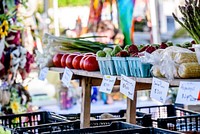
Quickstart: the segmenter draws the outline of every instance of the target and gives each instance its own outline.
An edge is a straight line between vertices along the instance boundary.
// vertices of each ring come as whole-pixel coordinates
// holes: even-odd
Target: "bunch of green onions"
[[[194,40],[196,44],[200,44],[200,0],[185,0],[185,5],[183,6],[179,6],[179,9],[181,13],[183,16],[180,21],[177,16],[173,13],[172,14],[175,20],[184,28],[188,31],[190,35]]]
[[[106,47],[111,47],[114,45],[112,44],[106,44],[98,42],[96,42],[90,41],[85,39],[90,38],[96,38],[100,36],[78,37],[80,38],[69,38],[61,36],[58,37],[53,35],[47,34],[45,34],[43,38],[43,42],[49,43],[50,40],[50,45],[54,45],[56,47],[61,51],[68,52],[79,52],[83,53],[90,52],[96,53],[97,51],[102,50]]]

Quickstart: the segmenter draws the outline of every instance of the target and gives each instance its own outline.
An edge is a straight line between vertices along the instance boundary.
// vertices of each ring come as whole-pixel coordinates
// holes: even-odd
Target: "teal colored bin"
[[[116,72],[113,60],[112,61],[111,57],[97,57],[98,65],[99,63],[100,73],[103,75],[116,75]]]
[[[130,73],[128,63],[125,57],[112,57],[112,59],[114,62],[115,67],[117,75],[121,76],[120,75],[122,74],[128,76],[130,76]]]
[[[142,63],[140,58],[136,57],[126,57],[126,58],[128,62],[130,72],[131,76],[136,77],[144,77],[142,78],[146,77],[150,77],[152,76],[150,70],[152,66],[151,64],[147,63]]]

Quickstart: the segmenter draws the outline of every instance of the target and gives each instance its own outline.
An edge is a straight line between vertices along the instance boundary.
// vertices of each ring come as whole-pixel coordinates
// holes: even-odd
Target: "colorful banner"
[[[134,28],[133,13],[135,4],[135,0],[117,0],[118,10],[119,18],[119,22],[120,28],[122,31],[125,37],[124,44],[127,45],[132,44],[132,43]]]

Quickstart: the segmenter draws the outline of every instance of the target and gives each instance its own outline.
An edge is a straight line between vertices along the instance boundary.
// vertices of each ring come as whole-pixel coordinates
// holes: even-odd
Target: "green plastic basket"
[[[128,76],[130,76],[130,73],[128,63],[125,57],[112,57],[112,59],[114,62],[115,67],[117,75],[121,75],[122,74]]]
[[[97,60],[99,65],[100,71],[101,74],[104,75],[116,75],[116,72],[113,60],[112,61],[111,57],[98,57]]]
[[[151,73],[150,70],[152,66],[151,64],[147,63],[142,63],[140,58],[136,57],[129,57],[125,58],[127,59],[130,71],[130,75],[134,77],[151,77]]]

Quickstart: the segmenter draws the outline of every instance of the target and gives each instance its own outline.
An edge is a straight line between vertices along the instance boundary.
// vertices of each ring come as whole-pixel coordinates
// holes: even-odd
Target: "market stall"
[[[113,44],[106,42],[90,41],[89,38],[102,38],[102,36],[82,37],[72,38],[61,36],[56,36],[49,34],[44,34],[43,41],[44,46],[43,53],[36,51],[36,60],[40,70],[39,75],[39,80],[45,80],[49,71],[56,72],[60,74],[59,80],[65,90],[61,93],[64,97],[58,101],[68,104],[70,100],[69,89],[73,79],[79,80],[82,89],[81,102],[81,110],[80,115],[76,114],[59,115],[51,112],[36,112],[19,114],[15,113],[11,115],[0,116],[2,124],[0,131],[18,132],[39,133],[45,132],[66,133],[78,133],[82,132],[87,133],[92,132],[115,133],[117,132],[124,133],[128,132],[137,133],[149,133],[178,133],[162,129],[184,132],[196,132],[200,131],[200,114],[196,112],[187,110],[171,105],[165,105],[167,98],[169,87],[178,87],[178,92],[175,98],[177,104],[197,104],[199,100],[200,71],[199,56],[199,48],[198,44],[200,40],[198,36],[199,31],[196,25],[198,26],[198,7],[200,3],[196,1],[186,1],[186,5],[180,8],[185,18],[181,21],[174,15],[175,20],[179,22],[193,37],[194,41],[180,44],[174,44],[171,42],[164,42],[156,44],[147,44],[143,45],[130,43],[121,45],[117,44]],[[92,86],[100,86],[99,91],[107,94],[111,93],[115,85],[118,91],[124,95],[127,99],[127,108],[123,114],[111,121],[112,116],[104,120],[99,119],[102,114],[91,114],[91,90]],[[145,107],[136,107],[137,99],[137,91],[151,89],[150,97],[163,104],[159,106]],[[14,80],[17,70],[23,68],[21,61],[28,60],[27,55],[31,57],[30,54],[23,49],[25,53],[19,54],[25,56],[17,64],[17,69],[11,73],[12,77],[11,82]],[[16,56],[16,54],[9,53],[9,56]],[[139,113],[142,117],[136,114],[139,112],[146,112],[144,113]],[[124,121],[124,118],[127,123],[119,121]],[[188,9],[190,12],[185,13]],[[12,68],[14,65],[8,66]],[[6,71],[6,75],[10,74]],[[116,124],[112,122],[118,121]],[[4,21],[3,24],[6,25]],[[130,25],[128,29],[130,30]]]

